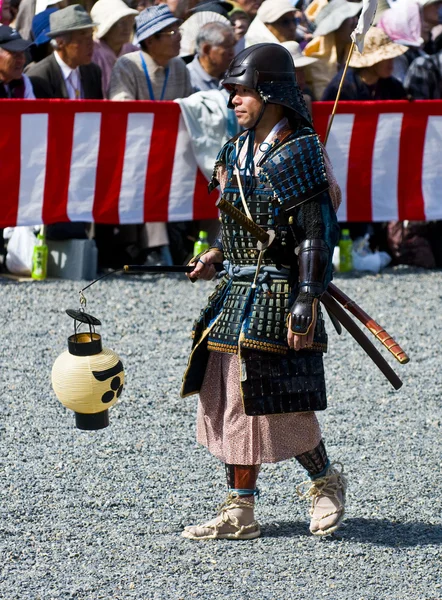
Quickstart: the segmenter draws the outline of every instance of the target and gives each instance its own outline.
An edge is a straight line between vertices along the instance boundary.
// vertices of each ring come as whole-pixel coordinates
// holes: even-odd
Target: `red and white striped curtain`
[[[173,102],[133,102],[42,100],[0,100],[0,227],[69,221],[85,221],[115,224],[217,218],[216,192],[207,195],[207,182],[198,167],[179,106]],[[442,138],[442,101],[394,102],[341,102],[326,146],[343,193],[343,202],[337,216],[343,221],[423,220],[442,219],[442,175],[441,160]],[[333,103],[315,103],[314,122],[319,135],[324,136]]]

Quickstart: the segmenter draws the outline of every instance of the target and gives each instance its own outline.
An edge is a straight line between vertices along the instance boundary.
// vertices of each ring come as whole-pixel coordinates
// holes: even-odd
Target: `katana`
[[[373,319],[335,285],[330,283],[321,300],[328,312],[333,315],[347,330],[361,346],[396,389],[402,386],[401,381],[378,351],[348,315],[339,306],[336,301],[340,302],[343,306],[364,324],[371,332],[393,355],[401,364],[409,363],[409,358],[396,341]],[[241,225],[258,240],[258,244],[264,247],[270,246],[272,239],[268,232],[227,201],[222,198],[217,204],[218,208]],[[345,316],[344,323],[341,319]]]

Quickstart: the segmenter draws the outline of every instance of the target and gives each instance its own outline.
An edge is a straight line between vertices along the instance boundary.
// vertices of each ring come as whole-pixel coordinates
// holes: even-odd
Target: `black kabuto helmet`
[[[228,108],[233,108],[232,100],[233,96],[233,86],[239,85],[256,90],[260,95],[264,102],[282,105],[297,113],[307,125],[312,126],[311,117],[306,105],[303,95],[296,81],[295,68],[291,54],[286,48],[279,44],[273,43],[261,43],[249,47],[242,51],[234,58],[225,74],[222,84],[231,93],[228,104]]]

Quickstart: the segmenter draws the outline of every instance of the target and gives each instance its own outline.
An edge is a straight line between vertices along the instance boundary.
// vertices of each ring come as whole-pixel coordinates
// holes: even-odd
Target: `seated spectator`
[[[28,66],[27,72],[33,84],[36,98],[61,98],[74,100],[87,99],[102,99],[101,76],[101,71],[99,67],[91,62],[93,50],[93,41],[92,34],[94,24],[89,15],[82,6],[75,4],[49,14],[50,29],[46,34],[50,39],[55,51],[39,62]],[[84,222],[54,223],[47,227],[47,238],[60,240],[65,239],[84,239],[88,237],[90,225]]]
[[[426,55],[415,59],[410,66],[404,81],[404,86],[408,94],[415,99],[424,99],[435,100],[442,99],[442,50],[431,56]]]
[[[296,39],[297,20],[295,18],[295,10],[290,0],[265,0],[257,11],[257,15],[251,24],[245,36],[245,46],[248,47],[258,43],[280,43]]]
[[[303,48],[311,40],[313,36],[312,34],[313,28],[311,24],[307,18],[304,11],[304,0],[294,0],[295,15],[296,21],[297,19],[296,39],[295,41],[299,42]]]
[[[364,51],[361,55],[356,48],[353,54],[343,84],[340,99],[345,100],[359,101],[366,100],[397,100],[406,98],[406,93],[401,83],[392,76],[393,70],[393,60],[407,51],[407,47],[393,42],[382,30],[376,27],[371,27],[365,37]],[[321,100],[328,101],[335,100],[342,75],[341,71],[333,79],[327,87]]]
[[[0,0],[0,23],[6,25],[10,25],[12,18],[10,0]]]
[[[94,49],[92,61],[100,66],[102,73],[102,85],[104,97],[107,97],[110,83],[111,72],[118,58],[130,52],[138,51],[138,48],[129,41],[132,39],[135,20],[135,16],[138,15],[138,11],[129,8],[123,0],[98,0],[91,9],[91,16],[97,27],[95,32]]]
[[[250,18],[244,10],[240,8],[233,8],[233,10],[229,12],[229,20],[232,25],[234,30],[234,34],[236,42],[235,51],[235,55],[241,51],[245,48],[245,36],[250,25]]]
[[[15,25],[18,12],[20,3],[20,0],[10,0],[10,22],[8,23],[10,27],[15,28]],[[2,18],[0,14],[0,22],[2,22]],[[3,5],[5,4],[5,0],[3,0]]]
[[[0,98],[10,98],[35,99],[32,84],[28,77],[22,73],[25,65],[25,51],[32,43],[24,40],[23,40],[18,32],[11,28],[5,25],[0,25]]]
[[[305,68],[318,60],[312,57],[307,57],[302,53],[300,45],[294,41],[289,41],[282,44],[289,51],[292,56],[295,68],[296,78],[298,84],[302,92],[310,114],[312,114],[312,91],[306,86]]]
[[[180,55],[185,62],[187,63],[191,61],[196,53],[196,39],[201,28],[208,23],[218,22],[226,25],[230,25],[229,19],[221,13],[210,10],[201,10],[193,13],[180,27],[181,38],[180,49]]]
[[[306,56],[317,58],[317,62],[306,67],[306,77],[308,86],[312,89],[315,101],[321,99],[326,87],[346,61],[351,43],[350,36],[357,24],[357,16],[362,8],[362,2],[349,2],[345,0],[333,0],[316,14],[314,37],[307,45],[304,50]]]
[[[165,4],[161,4],[142,11],[136,20],[136,35],[142,50],[121,56],[116,62],[111,75],[109,97],[113,100],[172,100],[190,95],[192,91],[190,76],[183,61],[178,57],[180,46],[179,20],[174,16]]]
[[[72,5],[50,14],[50,30],[46,35],[50,38],[55,49],[51,55],[28,68],[27,72],[32,82],[36,97],[41,98],[92,99],[102,99],[101,76],[101,71],[99,67],[91,62],[93,50],[93,44],[92,33],[94,24],[89,15],[81,5]]]
[[[425,43],[423,48],[426,53],[433,54],[437,51],[432,37],[432,30],[440,24],[442,23],[442,0],[418,0],[422,8],[422,35]]]
[[[264,0],[234,0],[233,4],[238,7],[242,9],[250,18],[252,21],[256,16],[257,12],[263,1]]]
[[[224,24],[215,22],[204,25],[201,29],[196,40],[196,45],[197,53],[192,62],[187,65],[190,75],[192,86],[194,92],[202,91],[206,91],[219,88],[221,79],[234,57],[235,39],[232,27]]]
[[[392,77],[394,58],[407,51],[407,47],[395,43],[380,29],[376,27],[371,27],[365,37],[364,51],[361,55],[357,49],[353,53],[341,92],[341,99],[358,101],[373,100],[397,100],[406,98],[406,94],[402,85],[396,78]],[[388,252],[387,235],[387,223],[341,223],[341,229],[348,228],[353,240],[368,234],[370,237],[370,244],[372,248]],[[327,88],[323,96],[323,100],[335,100],[340,82],[342,73],[338,73]]]
[[[141,47],[140,51],[127,54],[118,59],[112,71],[109,94],[110,100],[172,100],[189,96],[192,92],[190,76],[185,64],[178,56],[180,48],[180,40],[179,21],[164,3],[145,9],[136,19],[136,35]],[[186,236],[176,231],[183,228],[183,224],[147,223],[142,230],[141,238],[136,241],[140,249],[149,248],[151,261],[172,264],[172,258],[169,246],[169,235],[182,242],[175,242],[173,262],[182,262],[188,253],[184,240]]]
[[[50,14],[58,10],[56,7],[50,7],[45,10],[35,15],[32,22],[32,26],[31,37],[34,41],[33,45],[30,47],[29,52],[33,63],[37,63],[53,53],[53,49],[50,39],[47,34],[50,29]]]
[[[426,55],[422,48],[424,44],[424,40],[422,36],[422,29],[421,8],[420,3],[416,0],[398,0],[391,9],[384,11],[379,21],[377,26],[385,32],[391,40],[400,44],[407,46],[408,50],[400,56],[394,59],[394,66],[393,75],[403,83],[407,72],[410,65],[417,57]]]

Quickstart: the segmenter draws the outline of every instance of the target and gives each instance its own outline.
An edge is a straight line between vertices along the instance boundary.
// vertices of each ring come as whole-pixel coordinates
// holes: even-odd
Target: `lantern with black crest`
[[[108,409],[116,403],[122,392],[124,383],[124,374],[123,365],[118,355],[110,349],[102,346],[101,335],[95,332],[95,327],[102,324],[99,320],[81,310],[67,309],[66,313],[74,319],[74,334],[68,338],[68,350],[62,353],[55,361],[52,371],[52,383],[56,396],[64,406],[74,411],[76,424],[79,429],[86,430],[97,430],[108,426],[109,422]],[[85,332],[78,331],[82,324],[87,324],[89,331]]]

